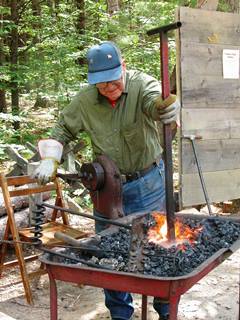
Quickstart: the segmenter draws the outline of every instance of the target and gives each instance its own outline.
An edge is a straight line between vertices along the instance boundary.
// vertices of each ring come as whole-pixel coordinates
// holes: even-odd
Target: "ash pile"
[[[184,235],[183,239],[179,240],[169,246],[165,246],[164,241],[157,239],[159,238],[156,218],[149,214],[144,225],[144,236],[141,245],[140,252],[136,252],[135,263],[130,261],[132,246],[134,238],[129,230],[120,227],[118,232],[111,234],[102,236],[98,245],[99,251],[103,254],[96,256],[90,256],[72,249],[66,249],[68,253],[73,257],[81,258],[100,266],[104,269],[110,269],[116,271],[139,273],[146,275],[161,277],[171,277],[182,276],[190,273],[218,251],[224,248],[230,248],[233,243],[240,239],[240,223],[222,219],[210,218],[200,220],[189,218],[177,219],[181,226],[179,232]],[[69,259],[64,263],[77,263]]]

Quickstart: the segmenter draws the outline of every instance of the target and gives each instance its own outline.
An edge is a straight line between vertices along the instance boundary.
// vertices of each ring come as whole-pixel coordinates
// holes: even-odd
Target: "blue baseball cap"
[[[121,78],[122,72],[122,59],[120,51],[115,44],[109,41],[107,41],[95,46],[90,48],[87,54],[88,68],[88,82],[91,84],[96,84],[102,82],[107,82],[117,80]]]

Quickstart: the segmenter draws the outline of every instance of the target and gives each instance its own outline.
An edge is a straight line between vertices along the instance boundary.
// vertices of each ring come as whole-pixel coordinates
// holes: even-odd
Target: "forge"
[[[78,248],[67,248],[56,250],[56,254],[46,253],[40,258],[46,265],[50,280],[51,312],[51,320],[57,320],[57,301],[56,280],[59,280],[90,285],[98,287],[141,294],[145,297],[150,296],[159,297],[170,302],[170,320],[177,320],[177,302],[182,294],[189,290],[192,286],[216,267],[240,247],[240,219],[176,214],[175,228],[176,240],[170,244],[166,239],[165,217],[158,213],[148,213],[137,216],[129,216],[121,219],[122,222],[128,222],[141,217],[142,227],[142,237],[125,228],[117,227],[110,227],[99,234],[89,239],[83,240],[85,245],[97,247],[96,253],[82,250]],[[146,311],[147,307],[146,300],[143,300],[142,320],[147,319]]]

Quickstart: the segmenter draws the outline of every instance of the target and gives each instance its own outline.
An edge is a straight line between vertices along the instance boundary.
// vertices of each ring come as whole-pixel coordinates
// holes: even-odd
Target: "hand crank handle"
[[[108,225],[113,225],[126,228],[127,229],[131,230],[131,226],[123,223],[118,222],[118,221],[101,217],[83,213],[78,212],[71,209],[66,208],[48,204],[46,203],[40,203],[36,205],[38,205],[58,210],[64,212],[66,212],[77,215],[87,218],[97,221],[99,221]]]
[[[177,22],[163,26],[152,29],[147,31],[147,35],[149,36],[157,34],[164,32],[168,32],[168,31],[180,28],[182,25],[183,24],[179,21],[177,21]]]

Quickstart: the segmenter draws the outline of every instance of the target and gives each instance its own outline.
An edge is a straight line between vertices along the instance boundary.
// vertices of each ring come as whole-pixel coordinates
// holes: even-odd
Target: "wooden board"
[[[204,172],[203,174],[210,201],[211,202],[225,201],[229,200],[229,194],[231,194],[232,199],[239,198],[240,180],[240,169],[236,169],[236,170],[208,172]],[[197,174],[184,174],[181,178],[181,186],[184,191],[189,191],[182,193],[182,200],[186,207],[191,206],[192,203],[197,204],[205,204],[205,200],[199,177]]]
[[[196,149],[211,202],[230,200],[240,197],[240,79],[223,79],[223,49],[240,50],[240,15],[236,14],[202,10],[183,7],[178,9],[178,18],[182,23],[177,41],[178,65],[177,75],[178,89],[181,93],[181,101],[182,105],[179,147],[180,204],[183,207],[205,203],[192,147],[189,140],[182,137],[192,135],[198,135],[202,137],[201,141],[196,140]]]
[[[83,238],[89,236],[89,233],[78,230],[66,225],[56,222],[50,222],[42,225],[43,229],[43,235],[41,239],[43,244],[48,246],[52,246],[56,245],[63,244],[62,241],[58,240],[59,239],[54,238],[54,233],[58,231],[67,234],[67,235],[76,239]],[[28,241],[33,235],[32,230],[33,232],[34,228],[27,228],[19,230],[19,235],[20,233],[21,240]]]

